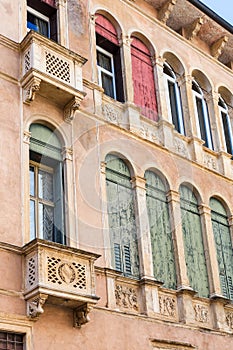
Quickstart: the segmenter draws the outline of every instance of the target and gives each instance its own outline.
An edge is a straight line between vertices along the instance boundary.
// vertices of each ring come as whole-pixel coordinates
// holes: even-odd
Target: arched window
[[[124,102],[124,93],[122,76],[121,55],[120,50],[120,46],[116,30],[112,23],[105,17],[98,13],[95,21],[96,27],[96,40],[97,58],[98,80],[99,85],[103,88],[106,95],[121,102]]]
[[[158,117],[157,105],[155,87],[154,75],[153,66],[151,60],[151,55],[149,50],[142,41],[134,37],[133,36],[131,46],[132,68],[132,73],[134,92],[134,102],[137,106],[141,107],[142,114],[151,119],[157,121]]]
[[[30,142],[30,239],[39,238],[65,244],[64,219],[64,207],[63,184],[63,173],[61,153],[61,144],[55,133],[45,125],[37,124],[32,124],[30,128],[31,135]]]
[[[180,90],[177,82],[177,78],[175,73],[171,66],[167,63],[164,63],[163,71],[164,73],[166,88],[166,92],[168,107],[168,111],[170,120],[174,125],[176,130],[180,133],[184,135],[185,133],[183,117],[182,105],[181,100]]]
[[[233,154],[233,137],[232,130],[229,113],[228,114],[228,109],[227,105],[222,97],[220,97],[218,102],[219,110],[221,118],[222,125],[224,136],[225,145],[225,149],[228,153]]]
[[[133,194],[129,169],[123,160],[113,155],[108,155],[106,158],[106,181],[107,189],[108,211],[109,226],[111,245],[113,253],[112,256],[112,264],[116,270],[120,271],[128,276],[139,277],[139,265],[138,248],[135,217]]]
[[[187,268],[187,272],[190,284],[193,289],[198,292],[201,297],[208,297],[209,293],[209,289],[207,271],[204,250],[202,232],[197,200],[193,192],[186,186],[182,185],[180,188],[180,200],[182,219],[182,228],[184,241],[185,255],[186,264]]]
[[[228,224],[226,211],[221,203],[215,198],[211,198],[210,201],[211,212],[211,216],[216,248],[219,271],[220,282],[222,290],[222,294],[229,299],[233,299],[233,259],[232,244],[229,226]]]
[[[194,104],[196,117],[198,137],[202,139],[205,143],[204,144],[207,148],[213,149],[213,145],[212,138],[210,123],[208,109],[206,101],[202,90],[197,81],[193,80],[192,87],[193,94],[194,98]]]
[[[156,280],[164,282],[164,287],[176,289],[176,278],[175,263],[171,229],[170,224],[168,206],[166,198],[166,189],[160,177],[151,171],[145,171],[146,185],[146,194],[147,210],[149,219],[151,240],[153,260],[153,269]]]

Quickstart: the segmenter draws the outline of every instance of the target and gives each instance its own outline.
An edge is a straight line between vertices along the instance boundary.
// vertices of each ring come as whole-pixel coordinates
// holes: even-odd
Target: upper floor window
[[[41,1],[35,0],[27,0],[27,26],[28,30],[34,30],[47,37],[57,41],[57,11],[55,5],[55,0],[45,0]]]
[[[166,195],[166,189],[164,184],[160,177],[151,171],[146,171],[145,175],[146,181],[146,197],[147,211],[149,220],[152,251],[154,276],[156,280],[163,282],[165,287],[176,289],[176,276],[174,252],[168,205]]]
[[[231,123],[227,105],[223,99],[221,96],[218,103],[221,119],[224,136],[225,145],[225,149],[228,153],[233,154],[233,137]]]
[[[184,241],[185,255],[188,276],[190,285],[201,297],[209,297],[209,288],[207,270],[203,240],[202,231],[201,221],[198,209],[198,204],[197,199],[192,190],[186,186],[182,185],[180,188],[180,202],[182,218],[182,228]]]
[[[40,124],[32,124],[30,128],[31,135],[30,144],[30,239],[39,238],[65,244],[64,223],[64,204],[63,181],[63,171],[61,155],[61,145],[59,140],[52,130],[45,126]]]
[[[166,94],[168,106],[168,112],[170,120],[174,125],[176,130],[180,133],[184,135],[185,133],[183,115],[181,99],[180,90],[177,82],[177,78],[175,73],[172,68],[168,63],[164,63],[164,65],[163,70],[165,79],[166,87]]]
[[[230,230],[227,218],[227,214],[225,209],[221,203],[216,198],[211,198],[210,200],[211,214],[212,224],[215,241],[217,257],[219,271],[219,275],[223,297],[224,296],[229,299],[233,300],[233,260],[232,243]]]
[[[139,106],[143,115],[152,120],[157,121],[158,117],[157,104],[156,96],[154,75],[154,71],[151,58],[151,53],[147,47],[142,41],[135,37],[132,38],[131,48],[132,70],[132,75],[134,91],[134,103]]]
[[[112,23],[106,18],[102,15],[98,14],[96,20],[96,39],[97,59],[98,81],[99,85],[104,88],[104,93],[112,98],[122,102],[124,101],[124,93],[122,76],[121,55],[120,47],[116,30]]]
[[[122,159],[110,154],[106,158],[106,180],[107,192],[109,228],[112,253],[112,264],[115,269],[123,273],[124,275],[128,276],[139,277],[139,263],[138,248],[136,228],[133,191],[129,169]]]
[[[197,82],[197,81],[194,80],[192,84],[192,88],[194,99],[194,105],[196,117],[197,127],[197,131],[198,135],[197,136],[203,140],[205,146],[211,149],[213,149],[213,144],[211,130],[209,116],[208,110],[207,103],[205,99],[203,91]]]

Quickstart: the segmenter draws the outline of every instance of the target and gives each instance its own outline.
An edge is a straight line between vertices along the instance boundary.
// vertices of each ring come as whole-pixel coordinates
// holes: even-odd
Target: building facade
[[[0,349],[49,350],[57,349],[134,350],[142,349],[169,350],[233,350],[233,255],[232,251],[233,217],[233,161],[233,27],[197,0],[33,0],[1,1],[0,43],[1,47],[0,66],[1,91],[0,136],[1,177],[0,196]]]

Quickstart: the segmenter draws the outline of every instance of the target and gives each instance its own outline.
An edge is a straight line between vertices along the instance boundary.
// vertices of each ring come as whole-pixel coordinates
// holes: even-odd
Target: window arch
[[[215,198],[210,198],[211,217],[216,249],[219,271],[219,276],[221,285],[222,293],[225,297],[229,299],[233,299],[233,259],[232,244],[230,230],[228,223],[226,210],[223,206],[220,201]]]
[[[31,139],[30,137],[30,223],[30,239],[39,238],[65,244],[64,202],[63,177],[63,170],[61,152],[62,148],[59,138],[51,129],[44,125],[37,123],[35,123],[30,126]]]
[[[230,118],[227,105],[223,98],[220,95],[218,103],[222,126],[224,136],[225,148],[226,152],[233,154],[233,136]]]
[[[136,228],[135,217],[134,203],[130,172],[128,167],[123,160],[116,156],[109,154],[106,158],[106,181],[107,191],[108,213],[110,237],[112,252],[112,264],[116,270],[120,271],[128,276],[139,277],[139,265],[138,248]]]
[[[196,80],[193,80],[192,84],[192,88],[194,100],[195,116],[196,114],[197,131],[198,135],[197,136],[203,140],[205,146],[211,149],[213,149],[212,133],[211,132],[210,122],[208,108],[207,103],[205,99],[204,94],[202,89]]]
[[[202,232],[200,216],[198,210],[198,204],[197,199],[192,190],[184,185],[180,185],[180,201],[182,220],[182,228],[184,241],[185,255],[186,264],[187,268],[187,272],[190,284],[193,289],[198,292],[201,297],[208,297],[209,293],[208,277],[207,272],[204,250]]]
[[[156,96],[154,76],[154,72],[152,63],[151,58],[151,53],[147,47],[142,41],[135,37],[132,37],[131,48],[132,70],[132,75],[134,91],[134,103],[141,108],[142,114],[143,114],[150,119],[157,121],[158,117],[157,105]]]
[[[120,45],[116,29],[112,23],[104,16],[101,14],[96,14],[95,26],[96,34],[96,46],[98,78],[98,82],[101,87],[103,87],[105,94],[121,102],[124,102],[124,94],[122,74],[121,57]]]
[[[171,121],[174,125],[176,130],[180,133],[184,135],[185,133],[183,115],[182,105],[181,98],[180,90],[177,81],[177,77],[174,71],[170,65],[166,62],[165,61],[163,68],[166,86],[166,94],[168,106],[168,109],[169,117]]]
[[[150,170],[145,171],[146,187],[146,199],[148,216],[149,220],[151,240],[153,260],[153,265],[154,275],[157,280],[164,282],[164,287],[176,289],[176,277],[174,253],[171,228],[169,218],[168,204],[166,197],[166,190],[163,182],[159,176]]]

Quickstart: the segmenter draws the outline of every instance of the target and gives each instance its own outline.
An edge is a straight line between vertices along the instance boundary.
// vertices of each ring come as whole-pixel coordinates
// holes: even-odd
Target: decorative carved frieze
[[[204,154],[204,165],[209,168],[215,170],[217,170],[217,165],[216,161],[212,156],[208,154]]]
[[[118,124],[119,114],[116,108],[114,108],[114,106],[110,104],[104,104],[102,107],[103,116],[104,116],[106,120],[115,124]]]
[[[176,303],[174,298],[170,296],[164,295],[160,295],[159,298],[160,313],[163,315],[173,317],[177,316],[176,315]]]
[[[48,297],[48,295],[44,294],[39,294],[39,295],[30,300],[27,301],[27,313],[28,317],[33,318],[31,319],[36,319],[44,312],[43,307]]]
[[[181,155],[187,158],[189,157],[189,156],[187,148],[186,148],[184,143],[180,140],[176,138],[174,141],[174,147],[176,152]]]
[[[209,319],[209,315],[208,308],[202,305],[198,304],[197,303],[194,307],[195,315],[195,320],[198,322],[204,323],[208,323]]]
[[[226,320],[228,327],[232,329],[233,331],[233,312],[226,312]]]
[[[159,12],[158,16],[161,22],[166,23],[174,7],[174,4],[175,6],[177,0],[168,0],[161,8],[159,11]]]
[[[226,36],[224,36],[222,37],[215,42],[213,44],[211,47],[211,53],[214,58],[218,59],[218,58],[222,53],[223,50],[225,46],[228,41],[228,37]]]
[[[30,143],[31,133],[30,132],[25,130],[23,134],[23,142],[29,145]]]
[[[119,284],[115,286],[115,293],[116,303],[118,307],[123,308],[130,309],[128,310],[138,311],[138,299],[137,292],[135,288],[123,285],[119,285]]]

